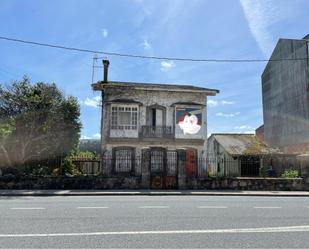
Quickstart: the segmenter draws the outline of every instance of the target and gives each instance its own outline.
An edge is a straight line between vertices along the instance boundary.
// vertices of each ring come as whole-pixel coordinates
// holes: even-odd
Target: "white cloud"
[[[255,134],[255,131],[253,130],[244,130],[246,131],[241,131],[235,132],[238,134]]]
[[[105,39],[108,35],[108,30],[106,29],[102,29],[102,35]]]
[[[83,101],[81,101],[81,104],[88,106],[97,108],[98,107],[99,107],[101,100],[101,96],[96,96],[92,98],[88,98],[88,97]]]
[[[161,64],[161,71],[165,72],[169,71],[173,68],[175,67],[175,63],[172,61],[162,61]]]
[[[98,139],[102,138],[101,137],[101,134],[99,133],[95,133],[93,136],[93,138]]]
[[[231,105],[235,103],[236,102],[231,101],[227,101],[223,100],[221,102],[222,105]]]
[[[100,139],[101,138],[101,134],[100,133],[96,133],[91,136],[83,135],[82,134],[81,139]]]
[[[239,126],[235,126],[234,129],[237,130],[246,130],[253,129],[253,127],[246,125],[243,125]]]
[[[242,7],[251,32],[259,46],[262,51],[266,57],[269,57],[271,52],[273,49],[275,42],[269,29],[270,26],[280,21],[283,15],[283,9],[278,6],[279,4],[275,5],[273,0],[261,0],[257,1],[251,0],[240,0],[241,5]]]
[[[208,101],[207,99],[207,105],[210,107],[214,107],[220,105],[231,105],[235,103],[236,102],[223,100],[221,101],[213,100],[209,99]]]
[[[229,118],[235,117],[236,116],[240,114],[240,112],[232,113],[224,113],[218,112],[220,113],[216,113],[216,117],[217,116]]]
[[[152,47],[146,39],[145,38],[142,44],[144,49],[147,50],[152,48]]]
[[[218,105],[218,101],[214,100],[207,100],[207,104],[209,107],[213,107]]]
[[[83,136],[82,134],[81,139],[91,139],[91,137],[84,135]]]

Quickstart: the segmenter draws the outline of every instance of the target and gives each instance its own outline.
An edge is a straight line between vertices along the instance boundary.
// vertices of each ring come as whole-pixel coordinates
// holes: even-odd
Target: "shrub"
[[[74,156],[83,158],[87,158],[91,159],[96,157],[96,153],[95,152],[87,151],[78,151]]]
[[[62,163],[62,172],[60,172],[64,175],[67,174],[71,174],[72,176],[75,166],[71,158],[69,157],[71,156],[67,156]]]
[[[289,169],[287,171],[286,169],[282,175],[283,178],[298,178],[299,176],[299,174],[297,170]]]
[[[46,166],[37,165],[37,167],[34,167],[31,172],[31,174],[35,175],[36,176],[41,176],[50,175],[51,173],[50,169]]]

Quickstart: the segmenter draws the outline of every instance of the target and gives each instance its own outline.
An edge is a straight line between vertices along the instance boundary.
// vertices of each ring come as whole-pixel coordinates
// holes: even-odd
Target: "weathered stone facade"
[[[142,186],[146,188],[160,186],[165,188],[182,187],[182,183],[188,175],[205,175],[206,163],[198,159],[207,157],[207,96],[215,96],[220,91],[211,89],[186,85],[152,84],[127,82],[103,81],[92,85],[94,90],[102,91],[102,100],[101,147],[103,158],[108,158],[107,161],[103,159],[104,175],[112,177],[127,175],[141,176]],[[189,164],[197,170],[187,170]],[[187,163],[181,163],[185,158],[187,158]]]

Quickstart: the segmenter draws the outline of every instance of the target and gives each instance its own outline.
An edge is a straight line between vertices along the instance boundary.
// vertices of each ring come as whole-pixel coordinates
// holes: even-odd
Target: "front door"
[[[155,189],[177,189],[178,185],[177,184],[177,153],[173,151],[167,151],[163,148],[155,148],[150,151],[150,188]]]

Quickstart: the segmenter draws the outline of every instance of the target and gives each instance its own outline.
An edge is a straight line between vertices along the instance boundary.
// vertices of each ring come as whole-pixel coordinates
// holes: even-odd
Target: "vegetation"
[[[67,97],[59,90],[55,84],[51,84],[40,82],[32,85],[29,78],[25,77],[20,81],[14,82],[11,86],[7,87],[0,85],[0,166],[5,167],[14,167],[21,171],[23,171],[26,164],[32,161],[36,161],[68,155],[72,150],[77,148],[80,134],[81,124],[79,119],[80,113],[80,109],[77,99],[71,96]],[[49,171],[48,169],[38,168],[38,174]]]
[[[285,171],[282,175],[283,178],[297,178],[299,177],[299,173],[298,170],[288,169],[289,170],[285,170]]]

